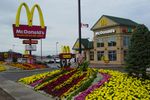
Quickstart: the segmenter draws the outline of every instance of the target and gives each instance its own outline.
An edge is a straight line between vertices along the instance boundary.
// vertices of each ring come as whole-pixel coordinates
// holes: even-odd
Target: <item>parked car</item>
[[[54,59],[50,59],[48,63],[52,64],[53,63],[55,62]]]

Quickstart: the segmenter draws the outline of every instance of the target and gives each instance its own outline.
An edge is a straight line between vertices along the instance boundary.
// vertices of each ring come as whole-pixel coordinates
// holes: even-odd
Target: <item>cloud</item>
[[[16,5],[17,3],[12,0],[2,0],[0,4],[0,12],[4,14],[9,14],[14,12],[15,10],[16,12]]]
[[[24,50],[24,45],[22,44],[22,40],[14,38],[13,37],[12,29],[12,25],[15,21],[15,18],[18,7],[22,2],[26,2],[30,8],[37,2],[40,6],[42,10],[45,22],[45,24],[47,27],[47,35],[46,39],[43,40],[43,54],[51,54],[51,53],[55,54],[56,42],[59,42],[59,46],[64,45],[70,45],[71,48],[78,37],[78,1],[76,0],[2,0],[0,4],[0,11],[1,15],[0,20],[0,34],[1,32],[0,39],[0,51],[4,51],[9,49],[12,48],[12,45],[15,44],[15,50],[19,52],[23,52]],[[148,0],[124,0],[126,1],[120,0],[81,0],[81,19],[83,23],[85,23],[89,24],[90,28],[88,29],[82,29],[82,37],[85,37],[90,38],[91,41],[93,38],[93,33],[90,29],[102,15],[109,15],[119,17],[127,18],[132,20],[136,22],[145,24],[146,26],[150,28],[150,24],[149,21],[150,15],[149,11],[150,9],[150,5],[149,7],[150,1]],[[27,20],[26,15],[24,7],[21,13],[20,23],[25,25]],[[39,18],[37,10],[35,10],[33,22],[35,25],[39,25]],[[37,49],[38,51],[32,53],[36,54],[40,54],[40,40],[38,46],[37,44]]]

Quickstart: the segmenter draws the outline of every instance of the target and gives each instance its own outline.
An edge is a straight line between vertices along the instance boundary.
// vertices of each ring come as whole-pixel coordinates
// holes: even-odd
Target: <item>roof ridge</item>
[[[131,19],[123,18],[124,17],[119,17],[107,15],[103,15],[103,16],[116,18],[121,19],[133,21]]]

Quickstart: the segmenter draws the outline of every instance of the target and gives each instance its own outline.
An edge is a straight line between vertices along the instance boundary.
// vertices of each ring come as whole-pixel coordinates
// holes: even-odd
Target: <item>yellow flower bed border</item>
[[[113,77],[111,77],[109,82],[106,83],[101,87],[97,89],[87,96],[86,95],[86,100],[150,100],[150,80],[143,80],[135,78],[132,77],[127,75],[127,74],[116,71],[108,70],[98,70],[101,72],[110,74]]]
[[[6,71],[6,68],[4,66],[0,65],[0,72],[5,71]]]
[[[40,73],[42,74],[37,74],[27,77],[19,79],[19,82],[21,82],[25,84],[30,84],[37,80],[41,79],[45,79],[44,78],[52,75],[60,72],[62,70],[53,70],[55,71]]]

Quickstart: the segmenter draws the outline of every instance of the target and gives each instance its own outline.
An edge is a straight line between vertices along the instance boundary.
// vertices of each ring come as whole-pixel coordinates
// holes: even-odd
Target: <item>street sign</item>
[[[38,40],[23,40],[23,44],[38,44]]]
[[[25,45],[25,50],[30,51],[36,51],[36,45]]]

